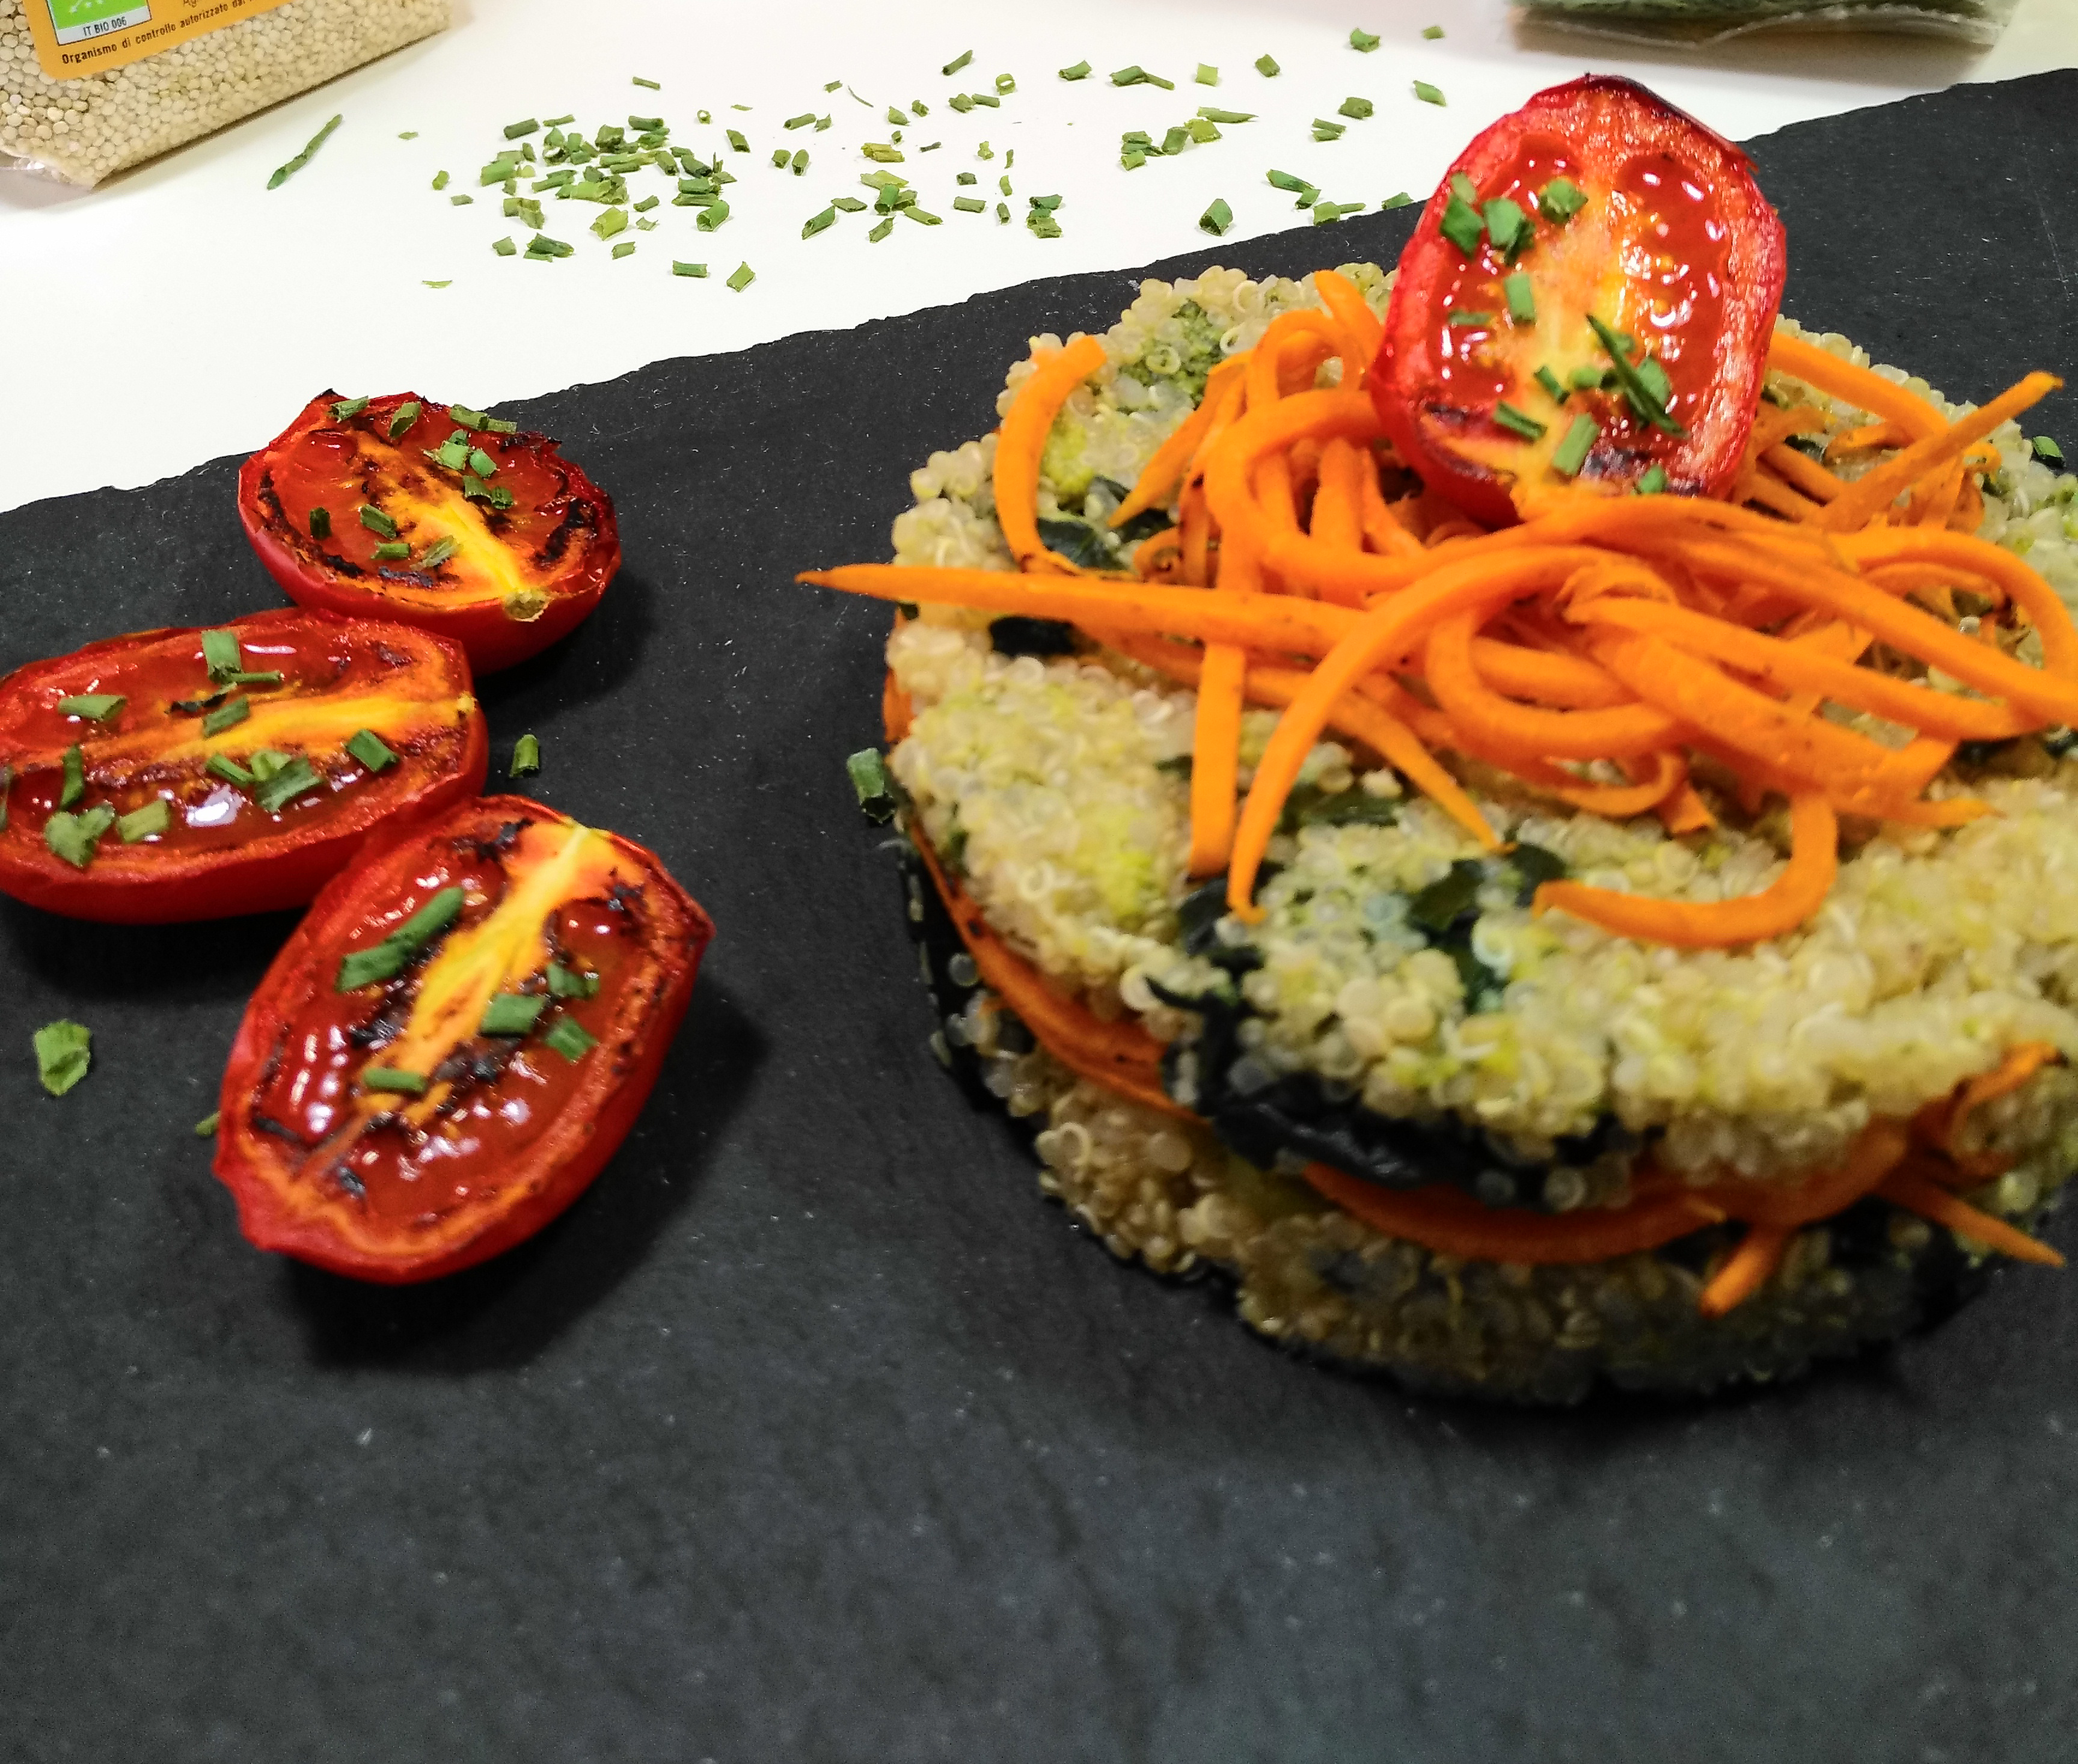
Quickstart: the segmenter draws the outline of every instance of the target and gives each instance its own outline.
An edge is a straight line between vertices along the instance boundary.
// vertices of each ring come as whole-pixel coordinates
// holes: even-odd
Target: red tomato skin
[[[502,1211],[457,1241],[436,1241],[378,1254],[346,1241],[323,1220],[286,1204],[277,1167],[276,1144],[252,1125],[252,1099],[306,985],[328,986],[340,954],[336,935],[359,920],[374,889],[401,884],[428,845],[469,827],[526,818],[561,822],[568,818],[521,796],[485,797],[432,823],[423,819],[371,841],[360,864],[332,880],[279,953],[250,1001],[228,1060],[219,1095],[219,1131],[212,1171],[235,1197],[242,1233],[253,1246],[373,1284],[406,1285],[439,1278],[486,1261],[533,1235],[566,1209],[594,1181],[626,1137],[646,1103],[691,1001],[699,963],[715,930],[711,920],[648,851],[614,835],[620,850],[634,856],[685,928],[682,947],[659,962],[657,979],[636,1039],[616,1036],[578,1099],[593,1104],[581,1120],[558,1121],[557,1136],[512,1184]]]
[[[190,923],[286,910],[307,905],[331,879],[354,861],[365,844],[390,825],[438,814],[476,796],[486,780],[489,757],[487,723],[479,706],[469,719],[466,750],[460,768],[371,816],[348,815],[344,825],[306,840],[263,837],[242,855],[169,861],[149,876],[97,862],[82,872],[50,855],[40,844],[23,851],[0,840],[0,893],[61,916],[94,923],[131,924]],[[385,622],[284,609],[232,619],[225,626],[260,638],[289,625],[319,620],[378,636],[387,628],[403,640],[433,641],[444,655],[461,690],[472,684],[465,657],[452,640],[417,632],[397,632]],[[101,640],[69,655],[27,665],[0,683],[0,693],[32,690],[43,673],[94,656],[180,633],[178,627]]]
[[[297,554],[266,519],[259,490],[278,452],[313,426],[327,422],[337,394],[328,392],[312,399],[286,430],[240,467],[237,511],[247,536],[269,573],[292,602],[347,615],[388,619],[444,636],[461,645],[478,673],[495,672],[529,659],[570,633],[595,610],[623,561],[611,499],[573,462],[557,456],[575,490],[595,500],[603,514],[603,527],[574,567],[557,581],[546,610],[531,622],[511,619],[497,604],[479,604],[444,611],[400,604],[394,598],[314,565]]]
[[[1421,419],[1429,395],[1426,344],[1440,288],[1464,261],[1440,230],[1454,176],[1465,174],[1483,190],[1533,131],[1558,136],[1580,146],[1605,177],[1624,156],[1662,150],[1710,177],[1732,226],[1734,260],[1717,358],[1717,396],[1741,419],[1720,425],[1709,442],[1663,460],[1677,491],[1723,495],[1737,474],[1765,374],[1767,348],[1786,274],[1786,236],[1779,218],[1760,191],[1746,156],[1735,145],[1634,81],[1591,74],[1535,94],[1521,110],[1496,122],[1476,137],[1439,181],[1404,251],[1385,320],[1383,340],[1367,381],[1387,436],[1429,488],[1490,527],[1514,524],[1519,515],[1505,482],[1484,466],[1433,444]]]

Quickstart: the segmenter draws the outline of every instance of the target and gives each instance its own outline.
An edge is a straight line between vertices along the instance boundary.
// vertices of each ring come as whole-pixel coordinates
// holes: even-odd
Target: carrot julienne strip
[[[1190,794],[1191,837],[1187,870],[1192,877],[1214,876],[1226,867],[1235,822],[1241,719],[1246,671],[1246,653],[1238,646],[1216,643],[1206,648],[1197,696]]]
[[[1709,1278],[1698,1298],[1698,1312],[1707,1319],[1723,1316],[1757,1294],[1779,1269],[1793,1232],[1788,1227],[1757,1225],[1750,1228],[1739,1245]]]
[[[1038,567],[1073,570],[1075,567],[1044,545],[1037,532],[1037,488],[1041,462],[1045,444],[1062,405],[1077,386],[1104,365],[1107,357],[1101,341],[1085,336],[1042,357],[1020,390],[1001,424],[992,474],[998,521],[1012,556],[1021,570]]]
[[[1894,1171],[1877,1190],[1886,1200],[1944,1227],[1958,1236],[1970,1238],[2017,1260],[2060,1268],[2065,1262],[2061,1253],[2009,1224],[1964,1202],[1913,1166],[1906,1165]]]
[[[1229,387],[1240,382],[1246,373],[1246,358],[1235,357],[1220,363],[1208,373],[1200,403],[1163,441],[1143,469],[1127,498],[1108,519],[1112,528],[1122,526],[1137,515],[1160,503],[1182,482],[1200,444],[1218,415],[1221,402]]]
[[[1806,339],[1793,337],[1778,329],[1769,344],[1769,366],[1901,429],[1914,440],[1939,433],[1947,420],[1935,406],[1867,368],[1859,367]]]

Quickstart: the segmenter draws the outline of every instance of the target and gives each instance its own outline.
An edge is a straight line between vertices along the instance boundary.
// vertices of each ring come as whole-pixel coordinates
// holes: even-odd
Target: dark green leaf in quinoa
[[[1565,861],[1546,848],[1529,842],[1517,842],[1507,855],[1507,861],[1520,880],[1518,903],[1528,906],[1537,888],[1544,883],[1563,878],[1568,872]]]
[[[1446,874],[1410,898],[1408,915],[1416,925],[1426,931],[1439,935],[1449,930],[1456,920],[1472,907],[1485,874],[1483,865],[1478,860],[1462,859],[1454,861]]]
[[[1079,520],[1041,518],[1037,523],[1041,539],[1046,546],[1082,568],[1104,570],[1116,569],[1118,562],[1102,534],[1088,523]]]

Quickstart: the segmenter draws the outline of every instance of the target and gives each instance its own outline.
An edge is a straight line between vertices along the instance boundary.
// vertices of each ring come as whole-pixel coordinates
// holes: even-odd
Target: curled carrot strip
[[[1782,442],[1765,447],[1760,456],[1765,463],[1805,496],[1822,504],[1836,499],[1846,487],[1841,480],[1811,457]]]
[[[1383,342],[1383,329],[1355,285],[1337,270],[1323,269],[1314,272],[1312,279],[1316,290],[1345,336],[1350,348],[1342,354],[1345,364],[1344,386],[1354,390]]]
[[[2059,377],[2036,371],[1982,407],[1955,420],[1938,434],[1921,438],[1856,481],[1813,519],[1815,523],[1833,532],[1851,532],[1861,528],[1888,510],[1894,499],[1930,471],[1942,465],[2063,384]]]
[[[1470,643],[1471,663],[1485,683],[1504,694],[1564,709],[1603,709],[1636,703],[1635,696],[1590,659],[1561,651],[1532,648],[1521,644],[1475,635]]]
[[[1062,405],[1074,389],[1104,365],[1107,357],[1101,341],[1085,336],[1042,357],[1020,390],[1001,425],[994,465],[993,482],[998,520],[1011,555],[1021,569],[1041,567],[1072,569],[1075,567],[1042,544],[1037,529],[1037,490],[1040,465],[1046,441]]]
[[[1318,487],[1312,506],[1309,532],[1325,543],[1353,551],[1361,547],[1365,538],[1362,481],[1367,473],[1376,480],[1364,455],[1345,437],[1332,437],[1321,452]]]
[[[1929,1104],[1914,1118],[1913,1127],[1921,1139],[1944,1154],[1963,1175],[1983,1178],[1995,1176],[2011,1167],[2011,1160],[1999,1155],[1967,1151],[1960,1142],[1970,1116],[1980,1107],[2019,1088],[2046,1065],[2061,1057],[2054,1044],[2034,1040],[2010,1048],[1993,1070],[1965,1081],[1951,1096]]]
[[[1140,474],[1125,501],[1111,515],[1109,524],[1115,528],[1163,501],[1182,481],[1200,445],[1218,415],[1221,402],[1229,388],[1240,384],[1246,371],[1246,358],[1234,357],[1221,362],[1208,373],[1200,405],[1162,443]]]
[[[1183,553],[1183,536],[1181,529],[1173,526],[1153,535],[1136,547],[1132,557],[1134,571],[1141,579],[1168,578],[1180,568]]]
[[[1362,519],[1364,541],[1373,552],[1388,556],[1419,557],[1425,548],[1393,511],[1400,505],[1388,505],[1383,497],[1375,464],[1367,457],[1360,480]],[[1325,587],[1321,590],[1324,598],[1333,598]]]
[[[1896,426],[1913,440],[1938,433],[1946,425],[1946,419],[1934,405],[1866,368],[1859,367],[1806,339],[1794,337],[1778,329],[1771,340],[1768,358],[1771,369],[1792,376],[1833,397]]]
[[[1792,1229],[1836,1215],[1878,1187],[1907,1154],[1910,1141],[1906,1123],[1887,1117],[1872,1120],[1852,1141],[1838,1166],[1808,1173],[1793,1184],[1738,1180],[1718,1183],[1696,1191],[1726,1215],[1757,1226]]]
[[[1677,901],[1594,888],[1566,879],[1542,884],[1536,893],[1533,911],[1563,911],[1615,936],[1688,948],[1718,947],[1765,940],[1794,931],[1815,913],[1831,889],[1838,871],[1838,822],[1834,809],[1822,794],[1808,790],[1792,798],[1792,846],[1791,859],[1776,879],[1759,894],[1712,903]]]
[[[1638,703],[1596,711],[1550,711],[1516,703],[1491,691],[1479,677],[1471,645],[1477,614],[1463,612],[1440,623],[1427,640],[1424,676],[1440,704],[1458,725],[1474,735],[1487,749],[1529,757],[1588,759],[1632,756],[1660,749],[1678,737],[1680,727],[1673,718],[1650,705]]]

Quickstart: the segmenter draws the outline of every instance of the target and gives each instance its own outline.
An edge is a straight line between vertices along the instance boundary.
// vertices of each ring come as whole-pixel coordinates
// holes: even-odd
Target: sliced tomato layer
[[[354,856],[377,824],[393,816],[433,813],[481,790],[487,765],[487,734],[465,657],[454,643],[405,626],[296,609],[251,615],[215,630],[159,630],[116,637],[19,669],[0,684],[0,891],[69,916],[130,924],[184,921],[302,906]]]
[[[1513,521],[1525,497],[1571,479],[1617,489],[1721,494],[1737,473],[1759,398],[1786,267],[1784,232],[1741,151],[1642,87],[1621,78],[1591,76],[1542,93],[1481,134],[1450,170],[1404,252],[1370,386],[1387,433],[1430,488],[1490,525]]]
[[[299,603],[407,622],[460,641],[480,672],[524,660],[567,633],[595,607],[621,561],[612,502],[548,439],[472,411],[435,404],[410,394],[344,401],[329,393],[311,401],[291,426],[240,470],[240,513],[250,540],[282,590]]]
[[[712,923],[649,853],[615,835],[586,828],[523,798],[477,800],[401,831],[327,889],[273,965],[247,1011],[223,1083],[217,1173],[235,1194],[249,1241],[348,1275],[391,1284],[433,1278],[483,1261],[532,1233],[568,1205],[595,1177],[636,1119],[687,1004]]]

